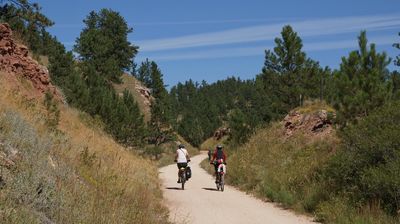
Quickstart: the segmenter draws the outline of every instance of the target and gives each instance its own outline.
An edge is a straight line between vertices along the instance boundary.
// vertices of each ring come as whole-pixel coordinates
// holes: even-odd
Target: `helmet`
[[[186,147],[182,144],[181,144],[177,147],[180,149],[184,148]]]
[[[223,148],[222,145],[217,145],[217,147],[216,148],[220,150]]]

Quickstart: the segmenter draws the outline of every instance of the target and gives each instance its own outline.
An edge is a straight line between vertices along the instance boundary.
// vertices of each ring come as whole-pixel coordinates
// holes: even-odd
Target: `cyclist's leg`
[[[176,182],[180,183],[180,168],[182,167],[182,163],[177,163],[178,171],[178,181]]]
[[[178,171],[178,182],[177,180],[178,184],[180,180],[180,176],[181,168],[186,168],[187,167],[187,163],[177,163]]]
[[[215,175],[216,179],[215,182],[219,181],[218,180],[218,172],[217,174],[218,168],[218,163],[215,162],[214,165],[215,171]]]

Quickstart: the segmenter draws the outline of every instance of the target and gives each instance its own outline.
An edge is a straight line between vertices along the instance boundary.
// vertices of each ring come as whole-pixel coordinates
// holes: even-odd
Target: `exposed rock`
[[[136,83],[135,88],[139,94],[143,97],[144,101],[143,101],[145,105],[150,106],[151,102],[151,89],[150,89],[139,84],[137,84]]]
[[[54,94],[57,99],[62,99],[61,95],[54,86],[50,83],[50,79],[48,70],[43,66],[39,64],[29,56],[27,47],[21,44],[16,43],[12,38],[12,32],[8,24],[4,23],[0,23],[0,68],[11,82],[17,83],[17,77],[21,77],[30,81],[37,92],[26,93],[27,97],[32,98],[36,97],[40,97],[43,93],[48,91]]]
[[[292,136],[295,132],[300,131],[310,135],[319,136],[331,133],[333,129],[332,125],[332,121],[328,114],[327,110],[320,110],[316,112],[310,114],[306,113],[302,113],[298,111],[294,110],[289,113],[284,119],[284,123],[285,131],[286,136]],[[332,114],[332,118],[336,115]]]
[[[215,131],[213,137],[215,138],[213,139],[219,140],[223,137],[229,134],[230,133],[230,129],[225,127],[223,128],[221,128]]]

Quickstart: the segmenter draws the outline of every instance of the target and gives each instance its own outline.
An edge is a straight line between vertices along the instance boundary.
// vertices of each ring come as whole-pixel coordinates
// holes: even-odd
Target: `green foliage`
[[[150,135],[149,142],[156,145],[156,146],[168,141],[172,140],[174,135],[171,123],[172,117],[171,105],[167,90],[165,88],[163,80],[161,71],[153,60],[150,64],[150,68],[149,86],[147,86],[151,89],[154,99],[151,104],[151,118],[149,123]]]
[[[5,0],[7,1],[2,1],[3,5],[0,5],[0,21],[9,23],[10,27],[19,34],[20,38],[24,41],[29,45],[30,49],[36,53],[42,53],[46,49],[47,49],[49,33],[45,31],[45,28],[53,25],[52,21],[40,12],[41,8],[37,3],[30,3],[26,0]]]
[[[394,61],[395,65],[400,66],[400,55],[397,55],[395,60]],[[394,43],[393,46],[394,47],[400,50],[400,43]],[[398,35],[400,36],[400,32]]]
[[[376,52],[375,44],[371,44],[368,49],[367,43],[368,43],[365,30],[358,36],[359,50],[352,51],[347,58],[343,57],[340,70],[335,73],[334,84],[335,82],[335,92],[333,100],[334,107],[338,110],[338,123],[344,126],[348,123],[354,123],[360,118],[368,115],[373,110],[379,107],[392,97],[390,87],[386,81],[388,79],[389,73],[387,69],[387,66],[390,62],[385,52],[381,53]]]
[[[234,109],[229,116],[228,124],[230,128],[230,139],[233,143],[237,144],[241,144],[245,143],[252,134],[252,128],[248,121],[249,117],[244,114],[241,110],[237,109]]]
[[[376,202],[389,213],[394,214],[400,209],[400,179],[398,174],[400,171],[400,140],[398,137],[400,133],[398,126],[398,118],[400,115],[400,102],[394,102],[386,105],[359,122],[357,125],[350,126],[344,130],[341,136],[343,140],[343,148],[332,159],[324,172],[327,180],[329,182],[333,192],[340,193],[345,193],[351,196],[354,201],[361,204]]]
[[[145,148],[145,153],[156,160],[159,160],[161,156],[161,155],[163,152],[163,148],[157,145],[155,146],[150,147],[146,149]]]
[[[93,11],[88,15],[84,21],[86,26],[77,39],[74,49],[78,54],[83,66],[94,66],[94,74],[104,77],[104,79],[110,82],[120,82],[120,77],[123,71],[132,67],[133,63],[132,58],[137,54],[137,47],[131,44],[127,39],[128,34],[132,32],[132,30],[120,14],[110,9],[103,9],[97,13]],[[85,76],[90,74],[83,73],[85,74]]]
[[[393,99],[398,100],[400,99],[400,72],[396,71],[393,71],[390,78],[390,84],[392,88],[392,91]]]
[[[227,124],[231,130],[230,139],[233,143],[243,144],[255,128],[259,127],[273,120],[281,118],[290,110],[300,105],[307,99],[324,99],[331,98],[333,89],[331,83],[332,77],[331,72],[328,68],[322,69],[318,63],[308,58],[302,50],[302,41],[289,25],[282,29],[282,38],[275,38],[276,46],[273,51],[267,50],[262,74],[258,75],[255,80],[244,81],[234,78],[230,78],[211,84],[204,82],[200,85],[190,80],[172,87],[170,94],[172,101],[175,126],[179,133],[195,145],[210,137],[217,128]]]
[[[108,125],[111,130],[109,131],[115,136],[117,140],[126,145],[138,145],[142,144],[147,133],[144,125],[143,116],[140,112],[139,108],[137,104],[134,100],[132,95],[126,90],[123,93],[122,100],[116,100],[116,107],[111,113],[111,119],[109,114],[103,114],[103,119],[109,119]]]
[[[269,102],[263,94],[256,89],[256,84],[253,80],[243,81],[237,78],[232,77],[212,84],[207,84],[204,80],[201,85],[190,80],[183,84],[181,83],[171,88],[170,95],[173,114],[173,123],[176,130],[191,143],[197,146],[206,139],[212,136],[215,130],[225,124],[227,124],[230,119],[229,115],[233,110],[238,109],[245,114],[246,120],[251,129],[260,124],[270,121],[271,117]]]
[[[279,116],[298,106],[302,105],[305,99],[310,98],[317,98],[324,99],[327,91],[327,81],[330,77],[330,73],[328,69],[323,70],[318,63],[308,58],[302,50],[302,41],[295,31],[289,26],[284,26],[281,33],[282,38],[276,38],[274,50],[266,50],[265,62],[261,74],[257,76],[258,88],[261,92],[270,98],[271,105],[274,116]]]
[[[138,106],[133,97],[128,91],[124,91],[120,96],[116,93],[112,86],[112,82],[119,82],[120,76],[124,71],[129,69],[133,65],[132,60],[137,52],[137,47],[133,46],[127,39],[127,35],[132,31],[127,25],[123,17],[116,12],[107,9],[103,9],[98,13],[92,11],[84,21],[86,26],[80,35],[74,48],[77,53],[79,53],[81,62],[78,70],[71,52],[66,52],[64,47],[54,39],[52,51],[49,57],[50,65],[49,69],[54,82],[62,88],[67,99],[70,104],[88,113],[93,116],[99,116],[105,125],[105,130],[113,136],[120,143],[131,146],[143,144],[147,133],[143,119]]]
[[[135,77],[145,85],[146,87],[151,88],[151,65],[150,61],[146,58],[146,60],[142,62],[136,73]]]

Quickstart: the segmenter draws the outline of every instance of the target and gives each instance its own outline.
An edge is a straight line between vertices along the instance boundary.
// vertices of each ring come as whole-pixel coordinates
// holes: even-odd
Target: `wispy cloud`
[[[164,53],[158,54],[149,54],[143,55],[139,54],[139,57],[135,59],[138,61],[144,60],[145,56],[150,58],[151,60],[162,61],[190,60],[197,59],[206,59],[229,58],[236,57],[257,56],[264,55],[264,50],[273,48],[270,46],[255,46],[253,47],[230,48],[224,49],[196,50],[192,50],[191,52]],[[355,37],[354,39],[350,40],[345,40],[304,43],[304,50],[308,52],[330,50],[340,49],[357,48],[357,41]],[[370,39],[369,43],[374,43],[380,46],[393,44],[396,40],[396,36],[377,36],[368,39]]]
[[[142,22],[128,23],[129,26],[134,28],[138,26],[169,26],[190,25],[213,24],[235,24],[244,23],[267,22],[272,23],[270,22],[286,21],[289,19],[287,18],[270,18],[266,19],[238,19],[216,20],[207,20],[179,21],[162,21]],[[83,22],[82,23],[76,24],[57,24],[57,23],[51,28],[62,29],[81,29],[85,26]],[[294,19],[296,18],[291,18]]]
[[[298,32],[301,37],[338,34],[358,31],[363,29],[370,30],[384,29],[392,27],[396,27],[400,26],[400,15],[386,15],[382,16],[367,16],[347,17],[309,20],[288,22],[246,27],[228,30],[190,35],[171,38],[137,41],[135,43],[140,46],[140,50],[143,52],[158,51],[187,48],[228,44],[241,43],[246,43],[260,41],[271,40],[280,34],[279,33],[284,25],[289,24]]]
[[[130,24],[128,25],[135,26],[156,26],[163,25],[161,26],[168,25],[189,25],[210,24],[233,24],[238,23],[259,22],[271,22],[284,21],[288,19],[286,18],[271,18],[267,19],[240,19],[220,20],[209,20],[189,21],[167,21],[161,22],[157,21],[153,22],[138,22]]]

